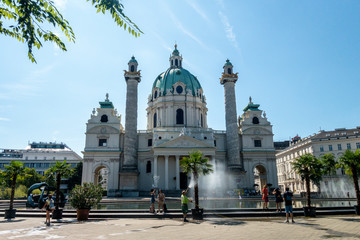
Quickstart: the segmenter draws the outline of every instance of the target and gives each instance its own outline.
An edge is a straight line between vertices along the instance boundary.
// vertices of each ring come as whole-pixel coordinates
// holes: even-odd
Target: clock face
[[[254,132],[256,134],[260,134],[260,130],[259,129],[255,129]]]
[[[181,94],[183,91],[183,87],[181,86],[177,86],[176,88],[176,92],[179,94]]]

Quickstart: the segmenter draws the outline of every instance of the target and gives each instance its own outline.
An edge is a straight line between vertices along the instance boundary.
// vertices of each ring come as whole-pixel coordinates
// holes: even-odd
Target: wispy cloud
[[[33,71],[27,78],[14,83],[2,84],[0,86],[0,99],[9,99],[7,100],[15,99],[23,97],[31,97],[38,96],[41,89],[41,85],[48,80],[45,80],[44,76],[46,76],[54,67],[54,65],[51,65],[44,68],[37,70]]]
[[[188,36],[193,40],[203,47],[203,48],[207,49],[206,45],[199,39],[193,34],[183,26],[181,22],[174,14],[170,9],[168,12],[168,13],[175,24],[184,34]]]
[[[157,39],[161,42],[163,48],[170,51],[170,52],[173,51],[173,47],[172,49],[168,44],[157,32],[153,30],[152,32]]]
[[[200,7],[192,0],[187,0],[186,2],[202,17],[205,21],[210,22],[210,20],[204,12],[201,7]]]
[[[228,17],[226,15],[225,16],[221,10],[219,13],[219,15],[223,24],[227,39],[232,43],[235,48],[238,48],[238,46],[235,33],[233,31],[233,27],[230,23]]]
[[[66,7],[68,0],[53,0],[54,3],[56,7],[60,10],[64,10]]]
[[[0,117],[0,121],[10,121],[10,119],[2,117]]]

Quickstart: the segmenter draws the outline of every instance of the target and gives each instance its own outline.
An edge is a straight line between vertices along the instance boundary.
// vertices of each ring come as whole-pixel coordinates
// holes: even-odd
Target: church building
[[[105,100],[100,102],[100,106],[93,110],[86,127],[86,140],[84,152],[83,182],[105,183],[109,196],[138,196],[155,187],[171,192],[176,192],[187,188],[191,177],[182,172],[180,165],[180,160],[194,150],[199,150],[212,163],[215,173],[221,173],[225,180],[221,188],[223,190],[260,188],[267,183],[277,187],[277,176],[275,152],[273,141],[272,126],[266,117],[266,113],[259,109],[260,104],[253,104],[251,97],[241,116],[237,117],[235,91],[235,85],[238,79],[237,73],[233,73],[233,65],[228,59],[223,67],[220,83],[224,87],[226,130],[214,130],[207,123],[207,107],[205,94],[199,80],[183,67],[183,59],[176,46],[169,59],[169,68],[157,76],[149,92],[147,112],[147,130],[137,130],[137,117],[138,87],[141,87],[141,77],[137,61],[134,56],[129,60],[124,76],[127,85],[125,119],[125,128],[121,122],[121,116],[114,107],[107,93]]]

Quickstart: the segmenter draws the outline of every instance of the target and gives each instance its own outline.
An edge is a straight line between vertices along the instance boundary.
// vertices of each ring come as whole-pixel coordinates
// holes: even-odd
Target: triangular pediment
[[[180,136],[175,139],[166,142],[154,147],[155,148],[174,148],[193,149],[201,149],[208,148],[215,149],[215,147],[208,144],[204,142],[188,136],[184,135],[185,136]]]

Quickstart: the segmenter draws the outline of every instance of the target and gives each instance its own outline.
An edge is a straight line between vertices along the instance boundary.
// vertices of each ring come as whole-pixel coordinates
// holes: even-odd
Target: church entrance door
[[[185,173],[181,172],[180,175],[180,189],[187,189],[188,185],[187,180],[187,173]]]

